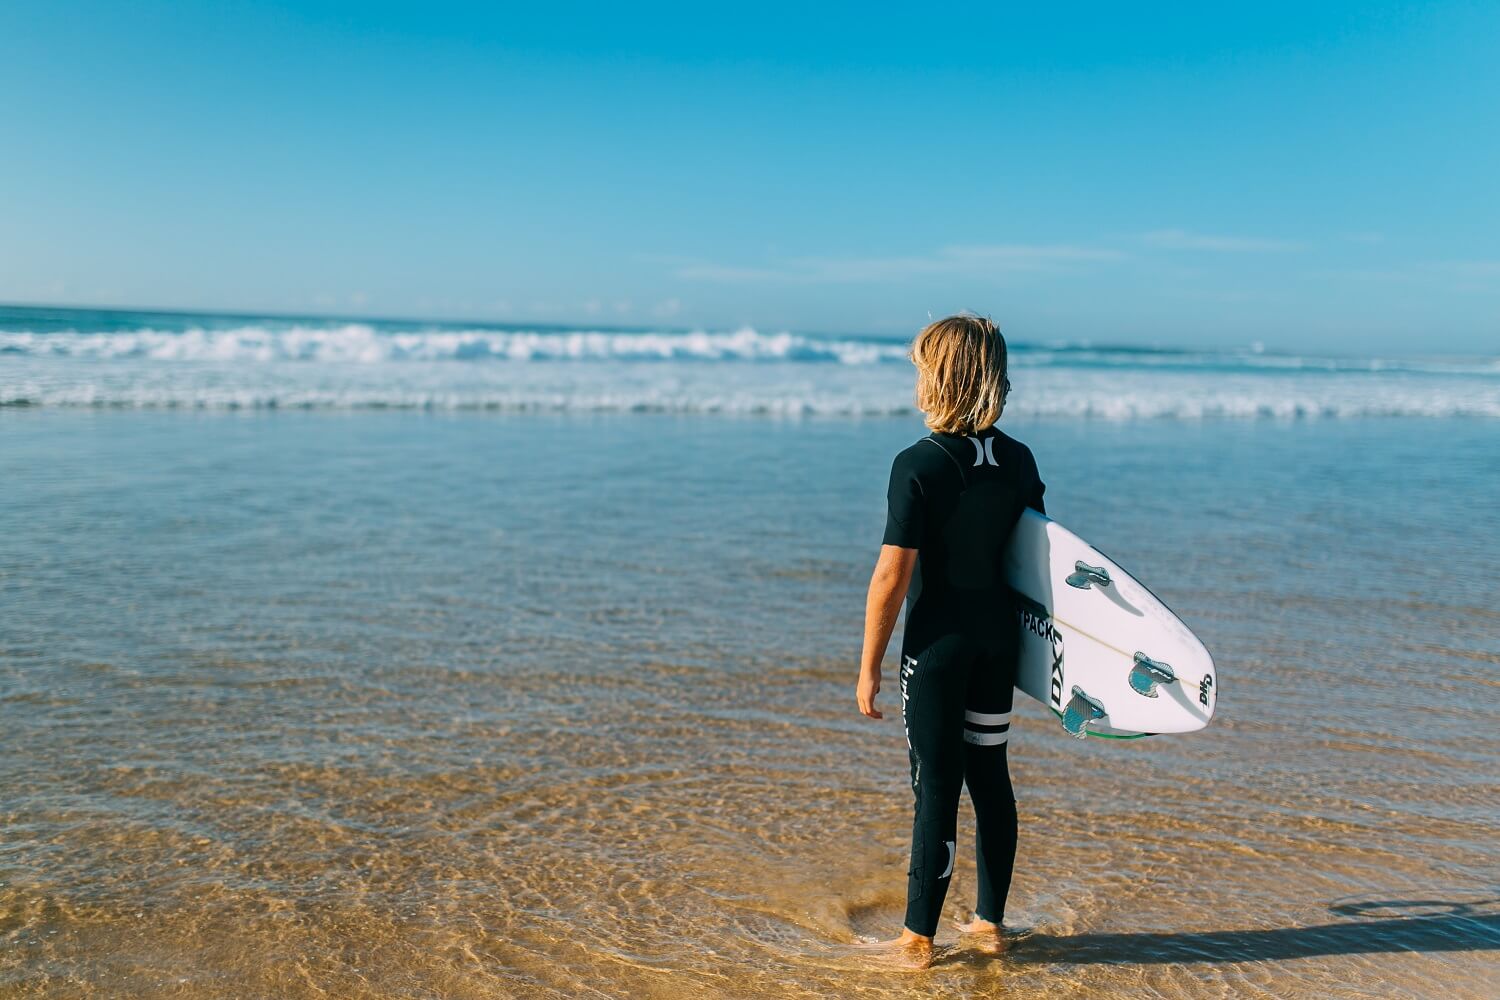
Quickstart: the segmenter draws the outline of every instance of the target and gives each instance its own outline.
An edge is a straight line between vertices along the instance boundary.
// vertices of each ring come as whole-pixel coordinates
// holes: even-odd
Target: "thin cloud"
[[[675,272],[678,278],[733,283],[775,282],[788,283],[863,283],[930,275],[1033,271],[1070,263],[1121,260],[1125,255],[1116,250],[1064,244],[1046,245],[999,244],[944,247],[932,254],[884,257],[796,257],[771,267],[750,267],[703,263],[686,265]]]
[[[1165,249],[1239,253],[1284,252],[1303,249],[1302,244],[1296,242],[1276,239],[1200,234],[1178,229],[1162,229],[1141,234],[1142,241],[1149,246]]]
[[[1443,280],[1447,287],[1454,292],[1492,296],[1500,292],[1500,259],[1470,259],[1460,260],[1433,261],[1422,265],[1422,270]]]
[[[1414,282],[1433,287],[1468,292],[1500,292],[1500,258],[1459,260],[1427,261],[1384,268],[1339,268],[1313,272],[1308,276],[1316,278],[1329,278],[1382,283]]]
[[[730,266],[714,264],[695,264],[679,268],[675,273],[677,277],[684,279],[714,281],[730,283],[788,280],[793,276],[788,272],[773,269]]]
[[[942,252],[950,258],[990,261],[1026,262],[1096,260],[1117,260],[1126,256],[1118,250],[1072,245],[984,245],[956,246],[947,248]]]
[[[1393,268],[1333,268],[1309,272],[1307,276],[1314,279],[1346,280],[1378,283],[1409,282],[1417,279],[1418,275],[1409,269]]]
[[[1430,262],[1424,266],[1432,270],[1467,277],[1500,277],[1500,259],[1476,259],[1472,260],[1454,260]]]

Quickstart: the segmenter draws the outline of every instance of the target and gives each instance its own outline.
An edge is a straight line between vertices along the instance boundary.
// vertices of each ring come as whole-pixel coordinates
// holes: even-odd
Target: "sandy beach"
[[[50,997],[563,997],[1066,996],[1487,997],[1500,950],[1494,838],[1499,615],[1490,596],[1500,527],[1475,501],[1500,487],[1492,422],[1458,418],[1173,421],[1018,420],[1007,428],[1038,454],[1052,512],[1150,583],[1215,651],[1223,688],[1219,719],[1194,736],[1079,744],[1024,698],[1010,749],[1022,823],[1008,955],[993,959],[940,930],[938,965],[922,977],[876,968],[853,945],[899,929],[911,801],[898,714],[878,724],[856,714],[852,694],[862,589],[881,527],[884,465],[921,430],[912,417],[805,419],[618,414],[135,411],[33,407],[2,414],[0,767],[5,833],[0,852],[0,995]],[[973,844],[962,842],[947,918],[972,905]],[[580,462],[605,469],[609,489],[585,488]]]

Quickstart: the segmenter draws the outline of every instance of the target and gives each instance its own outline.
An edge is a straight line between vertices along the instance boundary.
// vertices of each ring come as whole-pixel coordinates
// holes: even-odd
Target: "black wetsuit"
[[[967,782],[977,817],[978,917],[1000,924],[1013,869],[1017,823],[1006,753],[1019,642],[1018,619],[1003,577],[1002,562],[1009,537],[1025,506],[1042,512],[1044,486],[1029,448],[992,427],[971,436],[934,433],[901,452],[893,463],[888,494],[889,510],[883,543],[919,550],[908,600],[899,679],[916,804],[905,924],[912,932],[934,935],[955,861],[957,813],[961,788]]]

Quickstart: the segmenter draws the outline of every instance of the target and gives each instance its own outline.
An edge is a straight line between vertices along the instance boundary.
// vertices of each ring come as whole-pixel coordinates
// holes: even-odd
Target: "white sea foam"
[[[904,343],[873,338],[808,336],[786,332],[517,329],[413,324],[156,317],[136,324],[129,315],[99,314],[72,328],[52,314],[14,310],[0,330],[0,406],[232,409],[290,408],[705,413],[793,416],[911,414],[912,377]],[[1500,358],[1340,358],[1280,355],[1253,348],[1218,352],[1054,344],[1013,347],[1011,416],[1088,419],[1299,419],[1371,416],[1500,418]]]
[[[619,331],[572,329],[507,329],[338,322],[255,322],[232,325],[189,325],[179,328],[145,326],[107,330],[0,328],[0,362],[18,359],[262,364],[300,362],[375,365],[417,362],[663,362],[831,363],[848,366],[905,364],[907,344],[889,339],[811,336],[787,332],[763,333],[748,327],[730,331]],[[1373,358],[1284,355],[1249,349],[1221,351],[1160,350],[1075,344],[1039,345],[1012,345],[1012,363],[1019,368],[1164,370],[1443,374],[1500,378],[1500,358]]]
[[[192,327],[184,330],[139,329],[101,332],[0,330],[0,354],[101,359],[146,359],[165,362],[247,362],[310,361],[370,364],[402,361],[575,360],[827,361],[848,364],[866,364],[905,359],[906,346],[887,341],[811,337],[784,332],[765,334],[749,328],[723,332],[456,329],[382,330],[366,323],[328,325],[242,326],[223,328]]]
[[[0,406],[208,409],[379,409],[686,413],[791,416],[870,416],[912,413],[912,373],[906,364],[815,364],[773,359],[757,364],[704,364],[701,357],[639,361],[580,359],[568,364],[474,364],[413,360],[398,364],[237,359],[176,364],[137,355],[87,357],[0,355]],[[1017,366],[1007,418],[1130,419],[1318,419],[1381,416],[1500,418],[1500,377],[1380,371],[1242,370],[1142,367],[1043,366]]]

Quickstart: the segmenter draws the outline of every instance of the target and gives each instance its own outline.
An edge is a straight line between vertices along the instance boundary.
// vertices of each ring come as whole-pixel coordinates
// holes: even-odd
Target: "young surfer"
[[[868,594],[862,658],[856,696],[860,712],[874,719],[884,717],[874,701],[881,688],[881,666],[902,600],[908,600],[899,679],[915,806],[904,928],[901,937],[886,943],[902,963],[924,968],[931,962],[934,936],[955,863],[960,789],[967,783],[975,811],[978,890],[974,919],[958,926],[993,951],[1002,948],[1001,926],[1016,847],[1017,815],[1006,760],[1019,639],[1017,618],[1003,579],[1002,561],[1010,534],[1025,507],[1043,511],[1043,485],[1030,449],[995,428],[1009,390],[1006,342],[991,320],[962,314],[931,323],[918,334],[910,356],[917,370],[916,400],[932,432],[895,456],[889,483],[887,524]]]

